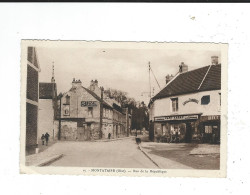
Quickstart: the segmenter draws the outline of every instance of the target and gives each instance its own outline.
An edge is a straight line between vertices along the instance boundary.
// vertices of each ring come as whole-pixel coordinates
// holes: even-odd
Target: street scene
[[[53,44],[28,46],[26,50],[27,58],[25,63],[26,77],[26,126],[22,133],[25,137],[25,166],[50,167],[86,167],[119,168],[207,170],[220,170],[221,166],[221,136],[222,132],[221,121],[221,109],[222,101],[221,94],[222,55],[219,49],[210,50],[185,47],[179,50],[168,47],[158,47],[144,43],[143,47],[132,43],[123,45],[118,43],[92,43],[75,41],[70,45],[59,42],[56,48]]]

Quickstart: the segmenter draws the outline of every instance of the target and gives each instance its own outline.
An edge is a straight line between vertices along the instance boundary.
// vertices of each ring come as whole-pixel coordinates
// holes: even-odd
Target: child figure
[[[42,141],[42,145],[44,145],[45,140],[45,136],[46,135],[42,134],[41,139]]]

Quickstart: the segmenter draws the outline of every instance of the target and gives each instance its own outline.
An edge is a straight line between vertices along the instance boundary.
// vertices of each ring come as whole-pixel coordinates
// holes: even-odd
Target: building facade
[[[186,65],[184,69],[180,67],[179,73],[170,81],[167,81],[166,87],[150,100],[149,108],[151,127],[151,140],[155,140],[163,136],[166,142],[171,142],[172,137],[178,137],[181,142],[191,142],[198,141],[204,143],[220,143],[220,119],[221,97],[221,64],[212,61],[212,65],[207,66],[190,71],[189,72]]]
[[[54,122],[56,118],[57,104],[57,87],[54,79],[52,77],[51,83],[39,83],[39,105],[38,124],[38,139],[40,139],[42,135],[48,132],[51,140],[56,140],[58,137],[58,129],[54,129]]]
[[[92,80],[88,88],[83,87],[81,81],[73,79],[72,84],[72,88],[68,92],[64,93],[60,100],[61,108],[60,116],[56,125],[58,127],[61,140],[77,140],[81,141],[105,138],[108,138],[110,133],[111,138],[115,138],[125,136],[127,135],[126,122],[126,113],[124,114],[120,106],[116,104],[114,100],[108,99],[107,97],[103,97],[103,91],[98,85],[98,80]]]
[[[37,135],[38,127],[38,110],[39,88],[39,76],[40,68],[37,56],[36,48],[32,47],[28,47],[27,56],[27,78],[26,99],[26,154],[31,154],[36,152],[36,149],[38,145]]]

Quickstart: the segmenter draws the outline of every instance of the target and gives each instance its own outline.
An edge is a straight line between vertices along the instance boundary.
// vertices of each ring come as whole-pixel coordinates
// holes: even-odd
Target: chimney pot
[[[179,71],[180,73],[187,72],[188,71],[188,67],[185,63],[184,65],[184,62],[181,62],[180,66],[179,64]]]
[[[212,65],[218,65],[218,56],[211,56],[211,61]]]

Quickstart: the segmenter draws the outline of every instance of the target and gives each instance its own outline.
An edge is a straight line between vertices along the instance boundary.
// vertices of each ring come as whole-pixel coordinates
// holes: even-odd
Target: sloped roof
[[[177,76],[163,89],[151,99],[153,100],[173,96],[184,94],[192,93],[202,91],[214,90],[218,90],[221,89],[221,65],[219,64],[220,65],[215,65],[207,66],[190,71],[182,73]]]
[[[103,100],[96,94],[94,92],[87,88],[83,87],[83,88],[95,98],[100,102],[102,101],[103,103],[103,105],[108,106],[106,107],[112,108],[108,103]]]
[[[56,96],[57,95],[52,93],[56,93],[56,83],[39,83],[39,99],[52,99],[56,97]]]
[[[122,113],[122,108],[118,105],[116,103],[112,103],[112,105],[111,105],[107,102],[106,101],[101,99],[101,97],[100,97],[94,92],[89,89],[82,86],[80,86],[84,89],[91,95],[96,99],[98,99],[96,100],[100,102],[102,101],[104,106],[108,107],[109,108],[114,109]],[[73,91],[77,89],[78,88],[72,88],[68,91]]]

